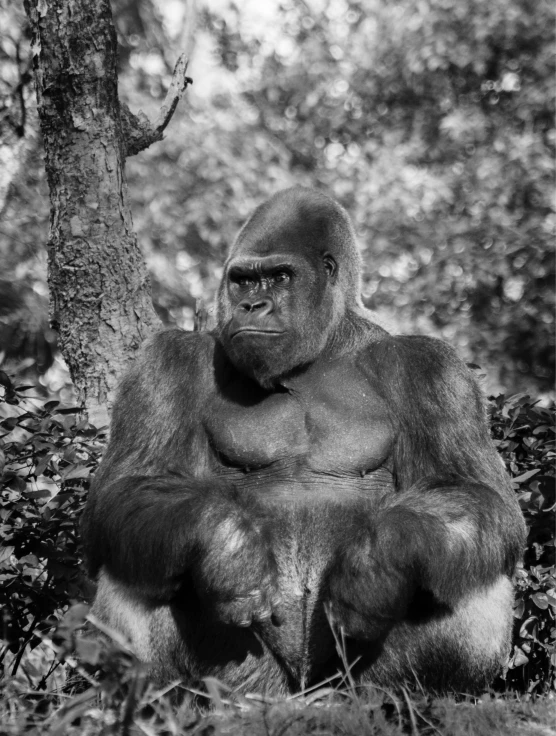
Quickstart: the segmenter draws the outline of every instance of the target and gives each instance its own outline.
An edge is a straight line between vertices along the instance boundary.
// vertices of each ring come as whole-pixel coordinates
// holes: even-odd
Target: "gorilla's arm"
[[[490,583],[500,573],[512,574],[522,551],[524,540],[524,522],[506,471],[490,437],[484,399],[472,373],[460,360],[453,349],[442,341],[421,337],[398,337],[383,342],[383,354],[379,356],[379,370],[390,375],[389,399],[398,429],[393,460],[397,493],[383,513],[392,526],[405,527],[409,534],[406,543],[412,556],[411,547],[415,545],[425,582],[448,603],[477,585]]]
[[[392,459],[397,492],[383,500],[375,516],[356,530],[354,538],[345,545],[331,573],[330,590],[333,612],[353,636],[376,636],[395,620],[403,617],[417,589],[431,592],[436,600],[451,607],[473,590],[492,583],[502,574],[511,575],[521,554],[524,541],[524,522],[504,468],[490,437],[481,393],[471,373],[447,344],[430,338],[404,337],[385,338],[366,359],[370,378],[383,393],[389,405],[396,436]]]
[[[224,619],[247,625],[253,617],[270,615],[268,589],[274,563],[265,538],[264,525],[244,495],[240,500],[230,482],[210,476],[210,452],[203,426],[203,413],[214,387],[212,337],[173,330],[156,335],[147,345],[122,384],[113,410],[110,442],[92,486],[82,521],[82,536],[90,572],[94,576],[102,566],[117,580],[140,589],[146,596],[161,600],[171,598],[183,584],[186,574],[190,575],[200,595],[211,600],[211,608]]]

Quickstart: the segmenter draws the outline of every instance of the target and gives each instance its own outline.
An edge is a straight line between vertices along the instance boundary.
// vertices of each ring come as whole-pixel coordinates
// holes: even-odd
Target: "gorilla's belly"
[[[384,464],[365,472],[360,471],[354,472],[316,470],[308,466],[306,458],[293,458],[274,463],[266,467],[244,468],[220,466],[215,470],[216,474],[230,479],[239,493],[244,493],[264,506],[272,506],[273,517],[276,508],[291,509],[299,507],[312,510],[319,515],[330,513],[330,505],[321,510],[322,504],[356,506],[361,511],[361,503],[366,501],[373,504],[385,494],[394,492],[394,483],[391,470]]]
[[[272,621],[256,625],[257,634],[281,664],[301,687],[318,680],[324,664],[335,654],[335,643],[325,608],[327,575],[331,563],[337,557],[338,545],[361,527],[361,516],[368,504],[368,513],[371,518],[377,502],[384,494],[393,492],[392,475],[385,469],[380,469],[365,478],[339,478],[302,476],[294,481],[266,483],[260,488],[266,502],[272,507],[272,545],[279,571],[279,588],[283,601],[281,622]],[[254,473],[246,475],[245,486],[251,491]]]

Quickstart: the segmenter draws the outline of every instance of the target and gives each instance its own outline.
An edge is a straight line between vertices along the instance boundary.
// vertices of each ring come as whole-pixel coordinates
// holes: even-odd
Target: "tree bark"
[[[117,88],[117,43],[109,0],[24,0],[32,28],[35,77],[39,112],[46,156],[46,169],[50,192],[51,210],[48,249],[48,280],[50,292],[51,324],[59,333],[59,343],[76,389],[79,403],[97,426],[106,423],[116,384],[145,338],[161,327],[153,307],[148,273],[133,229],[124,170],[125,156],[141,150],[162,137],[162,125],[153,131],[144,117],[139,119],[120,107]]]

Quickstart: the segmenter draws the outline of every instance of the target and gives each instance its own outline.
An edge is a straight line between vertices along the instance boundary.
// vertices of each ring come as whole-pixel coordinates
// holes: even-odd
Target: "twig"
[[[186,76],[188,61],[184,53],[178,59],[173,72],[172,79],[165,98],[154,125],[155,130],[161,135],[169,123],[182,96],[188,85],[193,83],[192,78]]]
[[[169,88],[154,124],[150,122],[146,115],[141,111],[136,115],[122,102],[120,106],[125,152],[126,157],[132,156],[149,147],[152,143],[162,140],[164,131],[168,125],[184,92],[189,84],[193,83],[192,78],[186,76],[188,61],[183,53],[176,63]]]
[[[38,614],[34,616],[34,617],[29,627],[28,631],[20,648],[15,658],[13,667],[10,675],[14,678],[16,674],[28,644],[31,640],[34,634],[36,625],[38,618]]]

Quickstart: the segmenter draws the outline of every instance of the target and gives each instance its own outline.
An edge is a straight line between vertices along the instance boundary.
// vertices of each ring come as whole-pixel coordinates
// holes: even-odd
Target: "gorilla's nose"
[[[271,313],[273,306],[272,300],[267,298],[254,301],[247,300],[241,301],[237,308],[239,312],[254,314],[258,317],[263,317]]]

